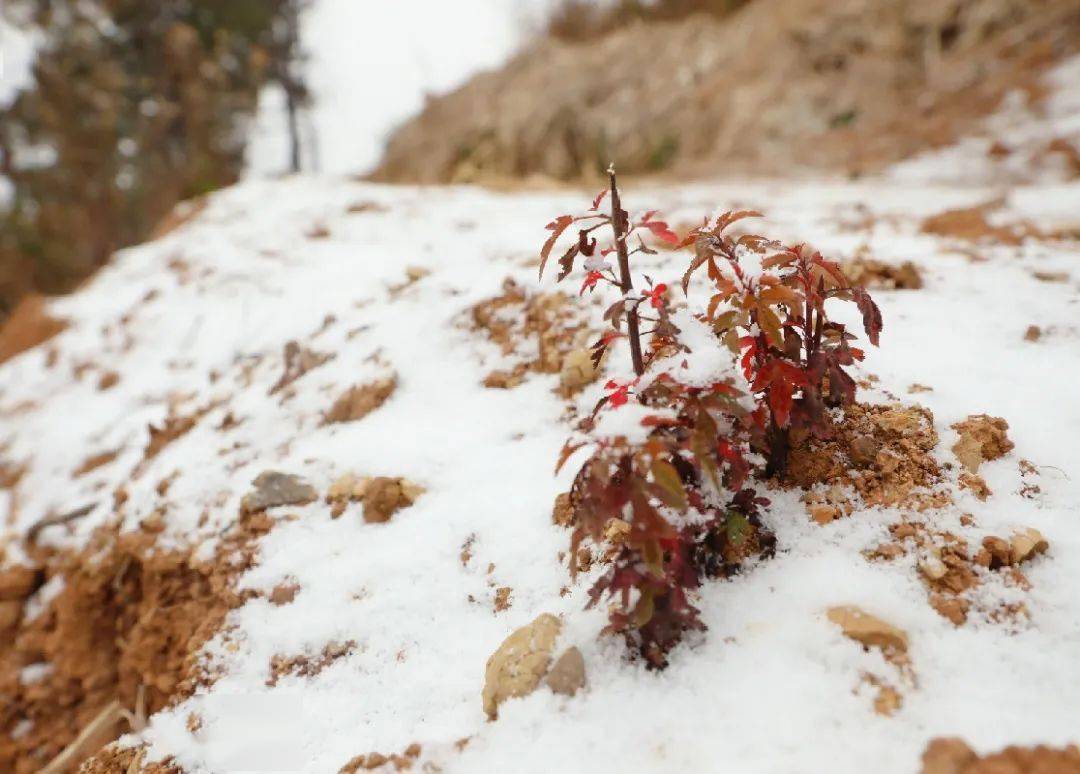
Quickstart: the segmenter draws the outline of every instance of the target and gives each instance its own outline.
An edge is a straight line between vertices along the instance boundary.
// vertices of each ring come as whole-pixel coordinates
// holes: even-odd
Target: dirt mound
[[[41,295],[28,295],[20,301],[0,329],[0,364],[19,354],[48,340],[63,330],[66,326],[65,322],[50,317],[45,309],[45,302]]]
[[[1006,92],[1018,89],[1035,105],[1044,97],[1037,76],[1056,60],[1080,47],[1080,8],[1071,0],[917,0],[756,0],[727,18],[691,17],[679,22],[631,25],[585,44],[543,39],[496,72],[481,74],[453,94],[430,100],[421,114],[397,131],[375,176],[378,180],[436,182],[540,176],[568,180],[595,175],[614,159],[626,173],[648,173],[671,169],[678,174],[789,172],[794,167],[864,172],[878,169],[923,149],[952,143],[995,109]]]
[[[495,344],[509,367],[491,371],[484,377],[484,385],[489,388],[508,389],[520,385],[529,372],[553,374],[560,374],[564,391],[570,392],[594,378],[595,373],[585,348],[595,336],[589,329],[579,308],[563,293],[531,293],[511,279],[506,279],[500,294],[474,305],[470,311],[469,326]]]
[[[4,593],[14,604],[14,619],[0,649],[0,770],[18,772],[40,771],[95,721],[103,726],[89,739],[79,741],[75,764],[172,701],[187,695],[208,679],[196,658],[197,651],[218,630],[227,612],[243,600],[234,589],[234,578],[253,562],[255,539],[269,530],[271,522],[263,514],[248,516],[224,538],[215,558],[199,562],[188,552],[156,550],[153,536],[143,533],[118,534],[114,527],[100,530],[86,551],[77,554],[38,552],[38,568],[5,571]],[[97,771],[114,771],[99,761]]]
[[[920,406],[907,407],[897,404],[884,406],[855,404],[847,408],[842,419],[834,425],[830,437],[822,439],[807,438],[793,445],[787,482],[809,490],[806,500],[815,519],[820,522],[828,521],[850,510],[850,504],[842,500],[842,492],[850,488],[860,495],[865,505],[899,506],[921,510],[943,506],[949,499],[948,493],[934,488],[942,479],[940,468],[931,454],[938,441],[931,412]],[[833,508],[832,516],[826,519],[822,506]]]
[[[980,757],[962,740],[955,738],[940,738],[931,741],[924,752],[922,774],[1080,774],[1080,749],[1074,744],[1061,749],[1056,749],[1040,745],[1029,748],[1010,746],[999,752]]]

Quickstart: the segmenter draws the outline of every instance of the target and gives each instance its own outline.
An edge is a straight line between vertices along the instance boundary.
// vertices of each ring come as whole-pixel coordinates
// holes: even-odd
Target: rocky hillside
[[[423,112],[394,133],[375,179],[389,181],[439,182],[539,176],[568,180],[594,175],[615,158],[624,172],[705,175],[720,173],[788,174],[809,169],[858,174],[876,170],[925,149],[948,144],[971,131],[1011,93],[1037,112],[1043,103],[1038,74],[1080,46],[1080,6],[1069,0],[756,0],[720,22],[709,16],[623,28],[605,36],[581,42],[543,39],[499,70],[483,74],[448,96],[430,99]]]

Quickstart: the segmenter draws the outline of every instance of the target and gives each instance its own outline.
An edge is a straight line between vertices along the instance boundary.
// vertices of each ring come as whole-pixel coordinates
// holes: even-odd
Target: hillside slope
[[[1079,185],[1029,186],[1010,190],[869,184],[732,183],[627,191],[631,208],[662,207],[676,224],[734,206],[760,207],[765,234],[809,242],[837,258],[917,264],[923,288],[876,291],[886,320],[881,349],[868,354],[862,400],[895,418],[916,401],[932,411],[932,425],[918,425],[952,503],[930,511],[854,503],[851,515],[822,525],[810,519],[799,488],[768,490],[779,551],[731,580],[706,584],[698,601],[709,631],[677,649],[666,672],[650,673],[599,632],[605,613],[583,610],[593,570],[571,583],[564,564],[569,534],[551,521],[552,503],[573,472],[550,473],[573,418],[592,408],[607,375],[622,376],[621,357],[612,358],[606,375],[569,399],[560,395],[558,372],[581,315],[568,311],[544,319],[538,308],[573,309],[569,301],[536,303],[536,250],[551,215],[580,207],[581,194],[503,195],[462,188],[418,189],[300,179],[242,185],[212,196],[198,217],[155,242],[122,252],[87,288],[48,307],[67,330],[0,367],[0,440],[4,469],[1,595],[10,636],[0,652],[0,768],[35,772],[102,714],[97,741],[150,724],[92,760],[87,771],[337,770],[351,760],[445,771],[915,771],[928,739],[958,734],[984,753],[1009,744],[1076,743],[1080,632],[1077,436],[1080,414],[1073,392],[1080,365],[1076,320]],[[562,616],[560,647],[576,645],[584,656],[588,687],[572,699],[543,690],[501,706],[498,721],[486,721],[481,702],[485,662],[508,634],[543,613]],[[926,573],[927,554],[1025,528],[1045,534],[1049,551],[1025,561],[1019,576],[973,566],[972,585],[939,615]],[[954,423],[981,412],[1006,419],[1014,450],[979,468],[991,496],[958,487]],[[904,630],[908,664],[845,638],[824,611],[854,604]],[[681,275],[687,257],[664,251],[643,268],[668,282]],[[496,390],[493,373],[544,360],[544,345],[554,362],[522,370],[520,386]],[[346,475],[379,477],[379,495],[360,493]],[[928,537],[921,547],[910,541],[877,555],[903,529]],[[962,602],[966,622],[948,620]]]
[[[730,173],[781,174],[810,170],[860,174],[882,169],[921,150],[949,144],[971,131],[1015,89],[1034,110],[1042,104],[1036,76],[1080,46],[1080,9],[1070,0],[922,0],[900,3],[882,0],[756,0],[721,22],[702,16],[669,23],[631,26],[580,44],[543,39],[498,70],[477,76],[452,94],[430,100],[421,114],[395,132],[374,179],[409,182],[455,182],[536,175],[565,180],[594,176],[615,158],[624,172],[705,176]]]

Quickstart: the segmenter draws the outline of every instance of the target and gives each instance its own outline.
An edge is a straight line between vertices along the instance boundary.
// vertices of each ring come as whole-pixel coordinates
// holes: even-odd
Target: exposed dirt
[[[997,459],[1013,449],[1015,445],[1007,438],[1008,422],[1001,418],[980,414],[971,415],[961,422],[955,423],[951,427],[959,433],[960,437],[952,450],[965,469],[972,474],[976,473],[982,462]]]
[[[479,75],[451,95],[429,99],[422,113],[395,133],[375,178],[390,181],[446,182],[539,177],[568,181],[598,175],[613,158],[623,173],[642,174],[671,171],[678,176],[726,173],[788,173],[794,168],[841,170],[856,174],[874,171],[921,150],[948,144],[976,129],[981,119],[995,110],[1006,92],[1018,90],[1036,109],[1045,93],[1037,78],[1051,64],[1080,47],[1080,8],[1071,0],[756,0],[722,20],[699,16],[676,22],[632,25],[581,44],[542,39],[498,71]]]
[[[868,257],[859,257],[842,263],[841,268],[851,282],[869,289],[902,290],[919,289],[923,287],[923,279],[917,266],[909,261],[896,265],[887,263]]]
[[[510,389],[521,383],[529,372],[559,374],[562,392],[569,394],[595,378],[596,373],[587,357],[580,356],[592,336],[579,306],[570,302],[570,298],[562,293],[536,293],[527,291],[510,279],[503,283],[503,293],[472,306],[469,323],[473,329],[481,332],[500,349],[502,355],[512,364],[508,367],[491,371],[484,379],[484,385],[491,388]]]
[[[926,218],[921,225],[921,232],[947,238],[974,243],[988,242],[1014,246],[1019,245],[1025,237],[1038,235],[1037,230],[1030,224],[996,225],[991,223],[988,217],[997,208],[998,202],[990,202],[973,207],[948,210]]]
[[[318,655],[300,654],[291,656],[278,654],[271,659],[270,668],[270,676],[266,682],[267,686],[274,687],[284,676],[312,677],[318,674],[336,661],[353,653],[356,647],[356,641],[327,643]]]
[[[4,576],[19,582],[0,584],[18,605],[16,629],[0,648],[0,771],[36,772],[56,756],[113,700],[136,716],[141,705],[149,715],[211,680],[195,658],[202,645],[219,629],[226,613],[244,599],[234,588],[234,579],[254,562],[257,538],[269,531],[273,522],[259,513],[243,518],[223,539],[217,554],[208,561],[198,561],[188,552],[156,550],[154,536],[143,532],[119,534],[115,527],[99,529],[85,551],[75,554],[32,549],[38,564],[28,585],[25,572]],[[64,584],[58,594],[31,618],[35,591],[48,581]],[[88,769],[95,772],[115,771],[121,754],[110,752]],[[104,742],[129,729],[128,723],[118,721],[105,735]],[[80,760],[97,748],[81,750]]]
[[[0,364],[15,356],[48,340],[66,328],[66,322],[51,317],[46,311],[44,298],[39,295],[30,295],[23,297],[0,328]]]
[[[951,500],[948,493],[938,486],[942,481],[941,470],[931,454],[938,441],[931,412],[920,406],[907,407],[896,404],[885,406],[856,404],[847,408],[842,418],[833,424],[831,437],[824,439],[806,438],[793,444],[787,482],[810,490],[806,500],[810,506],[825,504],[836,508],[835,518],[851,511],[849,505],[842,501],[844,489],[850,488],[860,495],[866,505],[898,506],[920,510],[942,506]],[[831,520],[820,511],[813,515],[818,522]]]
[[[999,752],[980,757],[963,740],[956,738],[941,738],[930,741],[922,756],[922,774],[1080,774],[1080,749],[1075,744],[1059,749],[1044,746],[1028,747],[1010,746]]]
[[[168,759],[162,762],[150,763],[142,763],[142,758],[146,751],[141,747],[132,747],[120,748],[111,746],[105,748],[93,757],[85,762],[80,770],[80,774],[139,774],[183,774],[183,770]]]
[[[326,424],[357,421],[378,408],[393,394],[397,386],[397,374],[391,374],[368,383],[353,386],[340,395],[326,414],[324,420]]]
[[[414,761],[420,757],[422,749],[418,743],[412,743],[399,754],[385,754],[374,752],[356,756],[347,763],[339,770],[339,774],[355,774],[362,770],[371,770],[387,768],[387,770],[403,771],[412,769]]]

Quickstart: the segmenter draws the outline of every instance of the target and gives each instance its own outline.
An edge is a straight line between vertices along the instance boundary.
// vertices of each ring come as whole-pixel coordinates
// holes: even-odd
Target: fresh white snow
[[[301,586],[294,603],[278,607],[256,599],[235,611],[206,654],[225,674],[212,688],[154,717],[143,736],[154,758],[172,756],[189,771],[272,770],[332,771],[360,752],[398,752],[415,741],[445,771],[756,771],[910,772],[929,737],[958,733],[979,748],[1075,741],[1080,679],[1080,603],[1073,580],[1080,575],[1080,474],[1075,457],[1080,415],[1073,388],[1080,372],[1075,249],[1063,243],[974,249],[983,262],[972,262],[957,245],[917,233],[920,216],[993,198],[997,190],[866,183],[734,183],[624,192],[631,207],[662,207],[672,223],[697,223],[703,213],[750,205],[768,213],[759,230],[778,239],[806,241],[840,259],[864,245],[882,261],[914,260],[925,269],[926,289],[877,293],[886,321],[881,350],[870,350],[865,368],[902,399],[912,381],[935,388],[915,398],[933,410],[945,460],[954,422],[981,411],[1007,418],[1017,450],[980,470],[996,495],[983,504],[964,493],[938,523],[956,527],[961,511],[971,511],[987,534],[1033,525],[1050,539],[1051,551],[1029,565],[1031,623],[1013,628],[976,619],[957,629],[929,607],[911,558],[870,564],[859,553],[884,537],[897,512],[866,510],[822,528],[809,521],[796,493],[772,492],[767,521],[780,539],[778,556],[731,581],[706,583],[699,600],[709,632],[675,651],[670,669],[656,675],[625,659],[621,643],[596,637],[605,614],[583,610],[588,576],[571,584],[559,559],[569,535],[549,521],[552,501],[574,471],[550,472],[568,432],[554,377],[532,376],[516,390],[485,390],[479,382],[497,359],[494,348],[460,325],[470,304],[498,293],[504,276],[534,287],[536,254],[550,216],[585,206],[587,193],[496,194],[468,188],[416,189],[300,178],[279,182],[250,182],[215,195],[199,218],[155,243],[124,251],[81,292],[51,304],[73,327],[52,342],[0,368],[0,419],[9,459],[30,461],[10,537],[46,515],[97,502],[97,510],[71,527],[46,530],[41,539],[76,546],[111,515],[109,494],[138,464],[151,422],[214,403],[195,429],[166,447],[128,487],[128,529],[162,503],[156,482],[179,471],[167,495],[165,545],[201,544],[208,554],[258,472],[273,469],[301,474],[322,492],[342,473],[407,476],[428,491],[388,524],[364,524],[354,509],[335,521],[324,503],[274,510],[280,522],[261,543],[260,560],[242,584],[267,591],[287,578]],[[486,722],[479,702],[485,661],[508,633],[543,611],[564,616],[562,643],[581,647],[588,669],[588,690],[571,700],[543,691],[503,705],[497,722]],[[892,719],[874,715],[870,693],[857,691],[860,672],[885,670],[879,653],[865,653],[823,618],[825,607],[857,604],[908,631],[918,684]],[[401,383],[387,404],[359,422],[322,427],[321,416],[341,390],[394,369]],[[271,656],[317,653],[333,641],[355,641],[357,648],[313,678],[287,677],[267,688]],[[1080,207],[1080,184],[1014,189],[1004,214],[1039,216],[1044,201],[1059,219]],[[336,357],[299,379],[292,399],[266,395],[282,371],[282,348],[291,339]],[[674,288],[688,255],[663,252],[640,266]],[[1019,497],[1019,458],[1041,465],[1039,499]],[[75,481],[70,474],[90,453],[121,447],[117,460]],[[492,612],[497,586],[513,588],[511,609]],[[1039,282],[1032,270],[1070,271],[1067,283]],[[411,265],[433,273],[393,294]],[[99,393],[98,375],[109,368],[121,375],[117,387]],[[1021,340],[1032,322],[1053,330],[1037,344]],[[877,218],[867,231],[841,225],[869,212]],[[243,423],[226,433],[215,429],[229,411]],[[587,405],[618,366],[579,398]],[[195,735],[185,725],[191,711],[204,719]],[[463,567],[459,552],[471,537],[473,558]]]
[[[384,142],[393,128],[421,109],[427,96],[449,91],[478,71],[498,66],[523,44],[553,0],[397,0],[389,3],[370,0],[317,0],[301,18],[301,46],[307,61],[301,68],[312,95],[312,106],[302,121],[303,170],[338,175],[365,173],[378,162]],[[271,86],[262,92],[252,141],[247,152],[248,172],[257,175],[273,175],[288,171],[288,135],[282,91]]]

